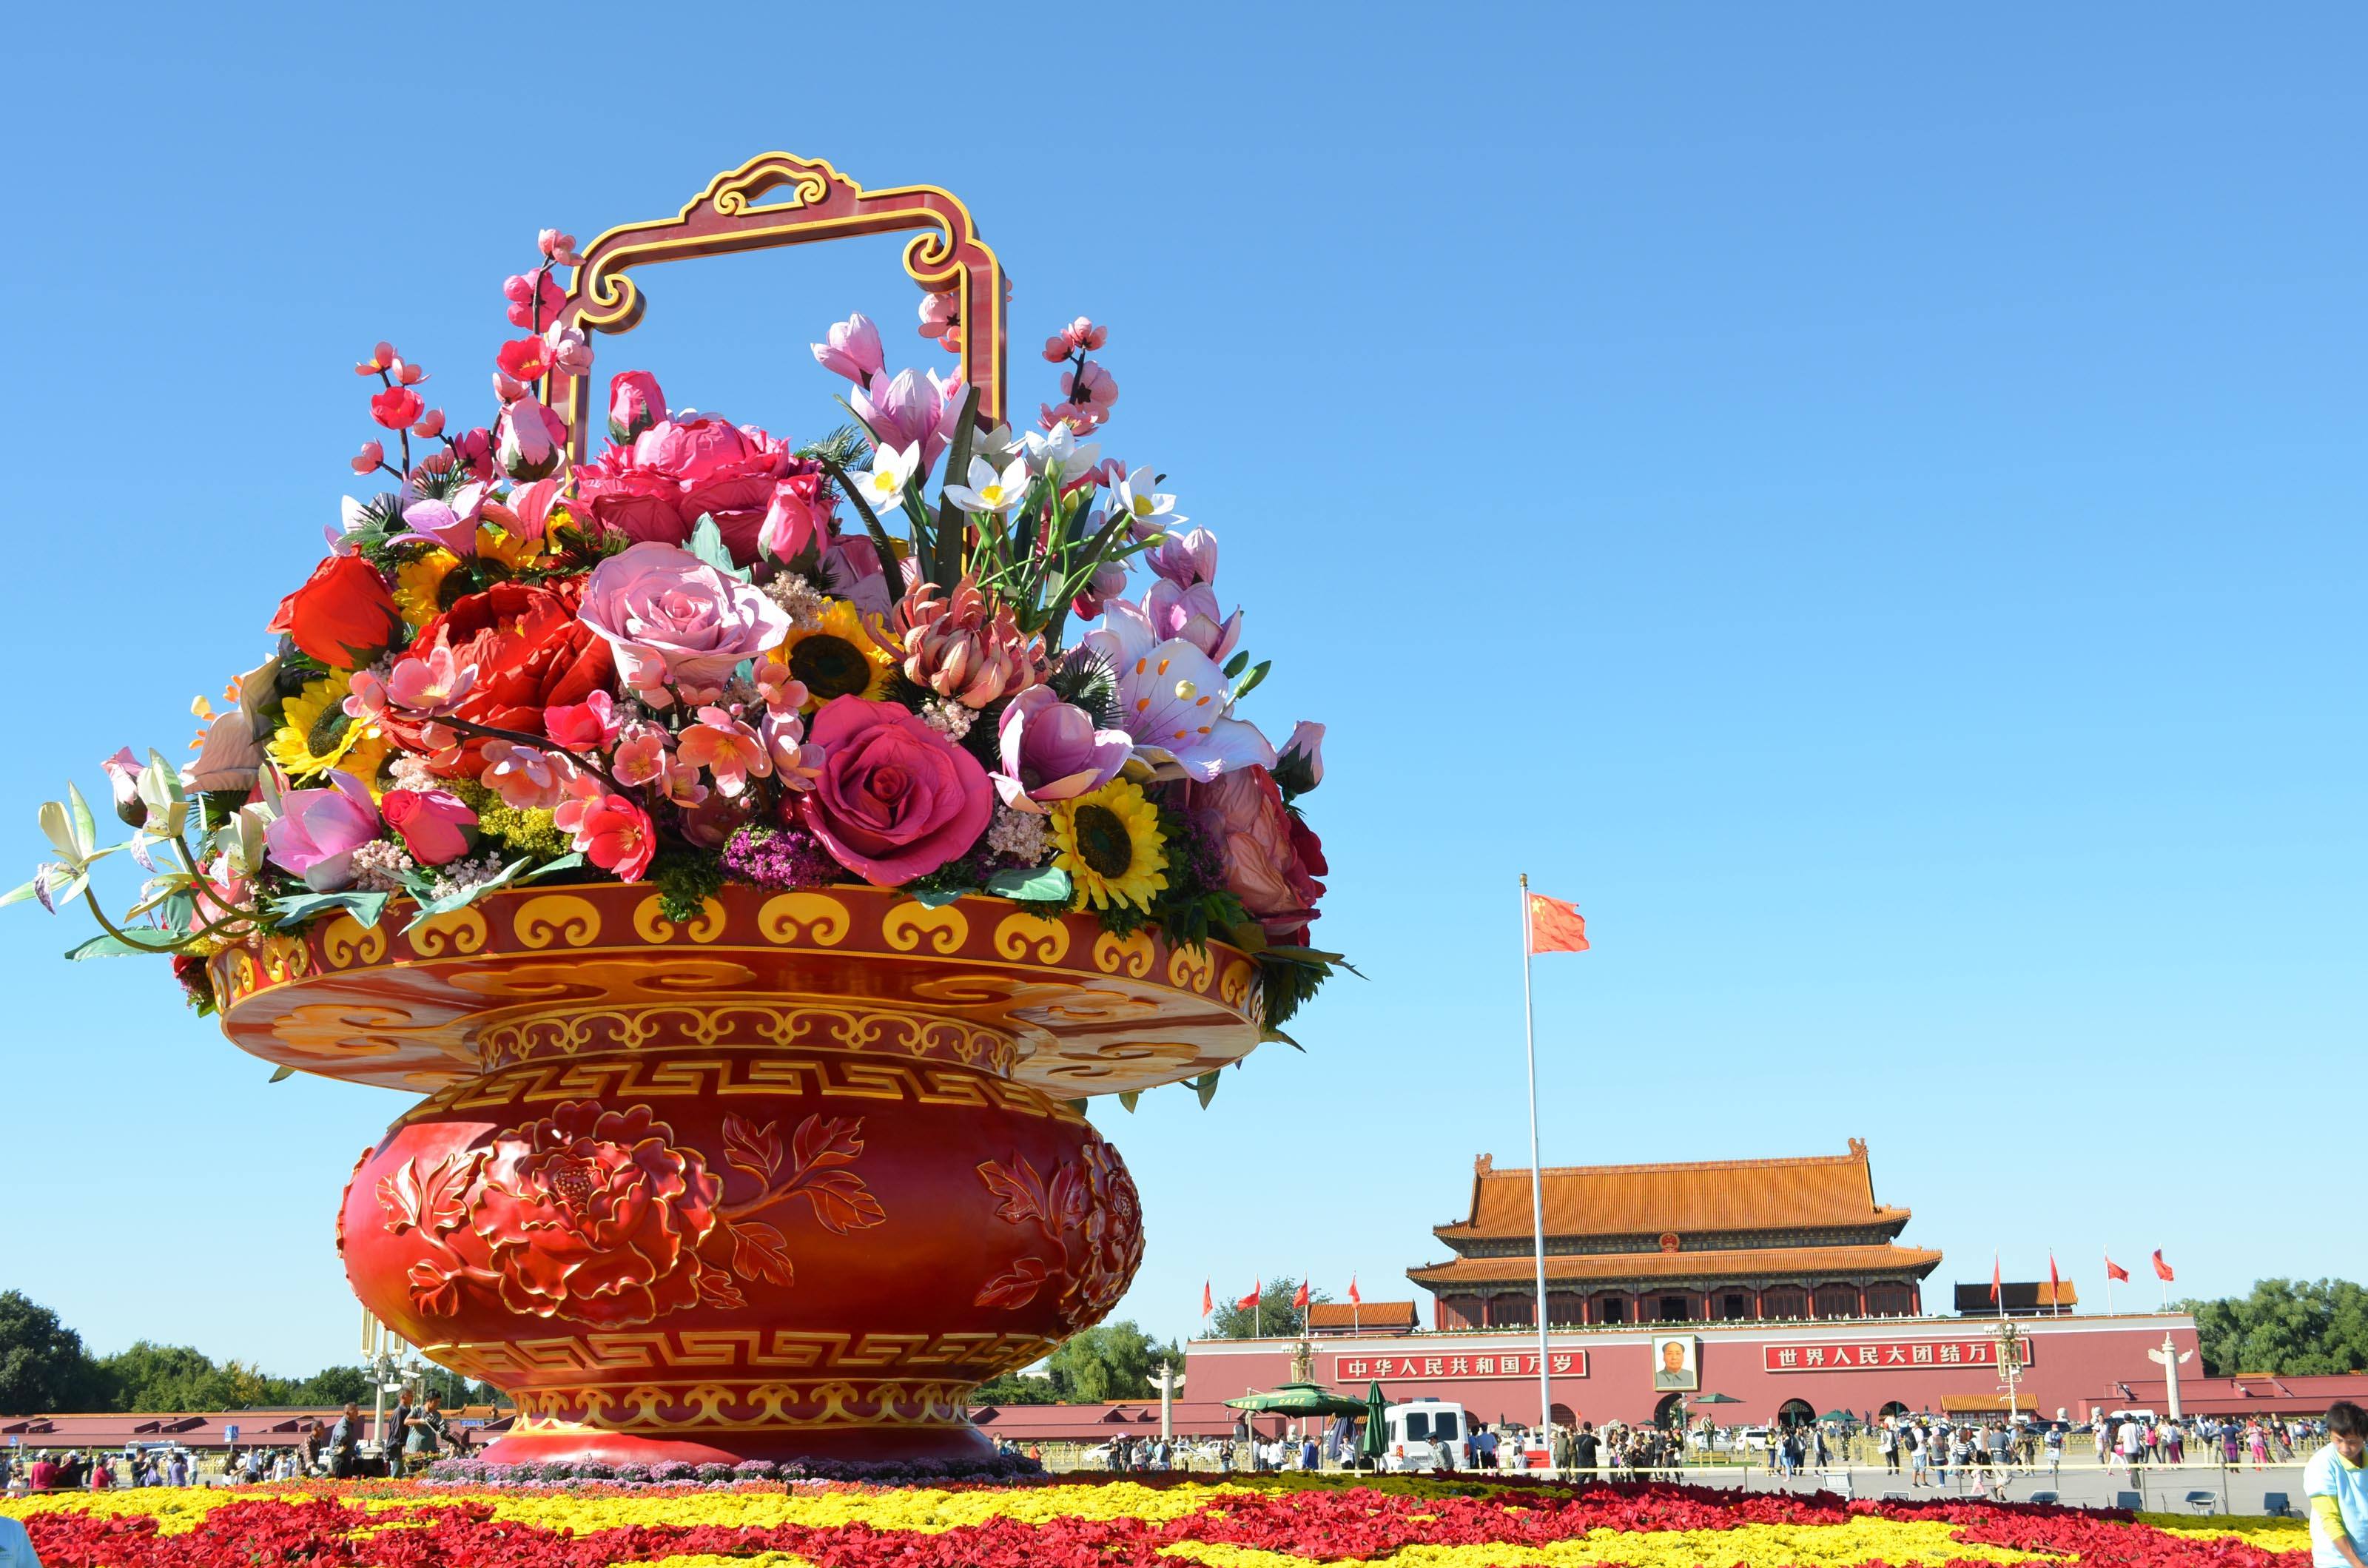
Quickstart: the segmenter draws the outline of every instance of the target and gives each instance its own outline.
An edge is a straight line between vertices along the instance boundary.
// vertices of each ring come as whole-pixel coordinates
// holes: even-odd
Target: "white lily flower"
[[[962,509],[973,513],[1006,513],[1023,501],[1031,483],[1025,456],[1016,459],[998,474],[993,465],[983,458],[973,457],[971,461],[968,485],[946,484],[943,493]]]
[[[1156,492],[1155,472],[1147,466],[1135,469],[1117,487],[1116,507],[1130,518],[1139,535],[1145,530],[1167,531],[1190,519],[1174,512],[1176,497],[1171,494]]]
[[[1073,427],[1066,420],[1057,422],[1050,433],[1027,432],[1022,437],[1030,468],[1037,473],[1055,473],[1057,483],[1064,483],[1092,469],[1099,460],[1100,448],[1098,442],[1078,446]]]
[[[901,505],[906,486],[920,464],[920,443],[913,442],[900,451],[884,445],[876,451],[873,468],[849,476],[858,494],[877,515]]]

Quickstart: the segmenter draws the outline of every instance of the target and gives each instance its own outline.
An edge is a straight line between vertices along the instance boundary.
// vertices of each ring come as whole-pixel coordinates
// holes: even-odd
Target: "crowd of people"
[[[449,1453],[466,1453],[471,1446],[467,1430],[453,1426],[436,1396],[404,1392],[377,1436],[370,1431],[373,1419],[349,1401],[333,1424],[311,1417],[292,1445],[230,1447],[222,1454],[219,1470],[188,1449],[157,1444],[115,1451],[0,1450],[0,1494],[14,1495],[57,1492],[102,1491],[126,1487],[251,1484],[319,1477],[342,1479],[415,1473]]]

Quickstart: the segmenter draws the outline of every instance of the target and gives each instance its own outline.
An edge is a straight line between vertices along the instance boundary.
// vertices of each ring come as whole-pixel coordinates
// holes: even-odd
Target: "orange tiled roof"
[[[1882,1225],[1896,1235],[1911,1210],[1880,1205],[1874,1199],[1865,1143],[1852,1138],[1848,1154],[1831,1156],[1546,1168],[1542,1171],[1545,1229],[1549,1235],[1651,1235],[1708,1232]],[[1530,1236],[1532,1224],[1530,1169],[1495,1169],[1489,1155],[1476,1161],[1470,1218],[1434,1228],[1441,1240]]]
[[[1887,1274],[1922,1278],[1941,1261],[1941,1252],[1891,1244],[1554,1256],[1545,1257],[1547,1280],[1617,1283],[1629,1280],[1699,1280],[1713,1284],[1756,1277],[1778,1277],[1801,1282],[1834,1275]],[[1536,1265],[1532,1256],[1461,1257],[1408,1271],[1408,1278],[1435,1290],[1461,1286],[1533,1281]]]
[[[1365,1302],[1360,1305],[1344,1302],[1313,1302],[1308,1309],[1309,1328],[1393,1327],[1418,1323],[1417,1304],[1411,1301]]]

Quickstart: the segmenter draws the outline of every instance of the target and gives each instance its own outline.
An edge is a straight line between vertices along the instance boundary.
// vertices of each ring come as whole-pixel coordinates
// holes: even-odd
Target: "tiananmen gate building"
[[[1431,1298],[1427,1330],[1419,1305],[1373,1303],[1362,1323],[1334,1303],[1310,1327],[1316,1381],[1358,1396],[1375,1381],[1393,1400],[1431,1395],[1463,1403],[1477,1420],[1535,1423],[1542,1354],[1559,1420],[1662,1420],[1693,1395],[1716,1392],[1736,1402],[1716,1407],[1723,1424],[1765,1423],[1844,1410],[1873,1415],[1895,1409],[1975,1416],[2007,1410],[1987,1278],[1978,1288],[1983,1312],[1928,1313],[1924,1290],[1942,1254],[1901,1243],[1912,1211],[1877,1199],[1865,1142],[1853,1138],[1842,1155],[1543,1169],[1547,1337],[1539,1348],[1530,1171],[1476,1160],[1465,1216],[1432,1230],[1451,1256],[1406,1271]],[[2003,1293],[2024,1358],[2014,1392],[2017,1409],[2080,1420],[2105,1409],[2163,1408],[2169,1393],[2149,1349],[2196,1350],[2194,1320],[2178,1312],[2077,1313],[2075,1292],[2016,1280]],[[1293,1340],[1195,1340],[1187,1348],[1187,1383],[1194,1402],[1223,1401],[1288,1380]],[[2190,1359],[2180,1381],[2203,1384],[2201,1359]]]

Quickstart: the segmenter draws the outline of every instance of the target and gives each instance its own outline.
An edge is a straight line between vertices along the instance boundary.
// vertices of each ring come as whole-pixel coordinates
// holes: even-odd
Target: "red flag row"
[[[2158,1279],[2169,1283],[2176,1278],[2174,1271],[2165,1259],[2161,1249],[2156,1249],[2151,1256],[2152,1267]],[[1994,1302],[1999,1301],[2002,1290],[2002,1274],[1998,1256],[1994,1253],[1993,1274],[1988,1298]],[[2107,1253],[2103,1258],[2105,1272],[2110,1279],[2125,1282],[2131,1278],[2130,1272],[2115,1263]],[[2061,1293],[2060,1277],[2051,1250],[2049,1256],[2050,1302],[2057,1301]]]
[[[1233,1303],[1237,1311],[1252,1311],[1258,1306],[1263,1291],[1263,1281],[1256,1281],[1251,1291]],[[1311,1294],[1309,1283],[1304,1279],[1299,1284],[1291,1303],[1294,1308],[1304,1309],[1311,1304]],[[1200,1314],[1204,1318],[1211,1316],[1214,1308],[1212,1280],[1204,1280],[1203,1298]],[[1353,1274],[1347,1291],[1347,1301],[1353,1305],[1362,1304],[1356,1278]]]

